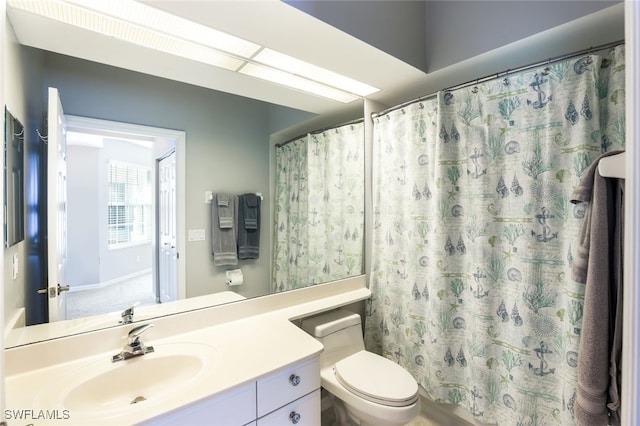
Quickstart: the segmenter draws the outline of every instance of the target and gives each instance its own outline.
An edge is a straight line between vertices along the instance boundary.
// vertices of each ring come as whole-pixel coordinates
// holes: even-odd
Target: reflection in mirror
[[[5,108],[5,130],[4,157],[5,171],[4,205],[5,213],[5,247],[9,247],[23,240],[24,238],[24,129],[21,123]]]
[[[122,69],[40,50],[24,48],[23,55],[13,59],[24,71],[37,68],[47,77],[46,81],[33,80],[29,84],[58,87],[67,118],[76,116],[176,130],[185,133],[183,162],[180,167],[185,171],[183,201],[177,204],[184,220],[177,227],[184,249],[179,251],[180,264],[184,271],[185,292],[174,302],[135,307],[133,321],[140,321],[171,313],[266,295],[273,292],[274,248],[272,226],[276,228],[275,214],[280,204],[271,179],[275,179],[275,153],[272,143],[285,140],[283,135],[298,134],[362,116],[362,109],[315,118],[302,111]],[[252,192],[264,194],[260,259],[243,261],[239,266],[244,274],[244,285],[231,287],[225,283],[225,270],[236,268],[216,267],[212,262],[210,231],[210,206],[205,199],[206,192],[227,192],[237,194]],[[121,305],[99,315],[41,325],[29,320],[31,304],[26,306],[27,318],[6,342],[11,346],[107,327],[118,326],[121,312],[139,300],[120,298]],[[296,243],[303,247],[318,274],[307,281],[316,283],[347,276],[338,274],[344,266],[349,275],[361,274],[362,262],[357,258],[350,260],[351,251],[361,250],[362,226],[340,230],[341,247],[336,244],[329,247],[331,251],[324,257],[332,261],[319,263],[317,250],[298,239]],[[364,181],[347,183],[345,177],[357,168],[352,159],[365,160],[361,149],[344,153],[346,171],[339,172],[329,167],[322,178],[333,185],[325,190],[316,188],[309,179],[304,184],[309,191],[307,220],[315,221],[324,210],[325,198],[329,201],[343,193],[337,187],[363,192]],[[25,306],[19,297],[5,297],[8,325],[18,307]],[[34,299],[41,280],[34,274],[25,280],[28,286],[22,292]],[[288,269],[302,264],[300,259],[286,254],[286,264],[278,263],[275,268]],[[43,116],[42,99],[30,99],[27,103],[33,105],[36,116]],[[332,228],[313,235],[314,243],[325,243]],[[89,284],[113,284],[118,277],[84,280]],[[105,216],[108,209],[105,201],[92,214],[94,219]],[[140,263],[136,254],[120,261],[143,264],[145,254],[140,254]],[[320,142],[320,132],[313,132],[319,141],[309,143],[310,153]],[[106,268],[107,257],[96,255],[91,262],[101,259],[100,264]],[[73,219],[69,224],[76,233],[79,222]],[[86,187],[94,201],[98,190]],[[40,147],[27,145],[27,156]],[[88,175],[82,174],[80,184],[89,184]],[[71,149],[88,151],[89,147],[72,145]],[[89,245],[81,245],[82,254],[89,254]],[[291,290],[287,280],[278,290]],[[344,236],[348,233],[351,247],[347,247]],[[27,243],[32,238],[30,232],[24,232]],[[300,278],[294,285],[299,288],[305,278]],[[98,298],[98,304],[105,305],[106,298]],[[332,206],[330,212],[337,215],[338,207]],[[74,297],[80,295],[75,291],[64,294]],[[97,237],[91,240],[94,254]],[[101,232],[107,233],[104,218]],[[354,212],[361,212],[363,207],[353,207]],[[31,175],[33,167],[30,162],[27,172]],[[115,267],[109,267],[108,273],[117,271]],[[36,209],[46,210],[41,203]]]
[[[361,274],[363,269],[364,205],[364,124],[363,119],[333,128],[321,130],[276,146],[275,221],[274,251],[273,292],[279,292],[349,277]]]

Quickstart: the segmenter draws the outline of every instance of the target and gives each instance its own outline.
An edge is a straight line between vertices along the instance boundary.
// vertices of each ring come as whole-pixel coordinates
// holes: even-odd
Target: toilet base
[[[337,397],[332,392],[327,392],[334,416],[334,421],[331,426],[380,426],[382,421],[386,425],[394,425],[399,426],[405,424],[418,415],[420,409],[420,405],[419,401],[410,407],[405,407],[410,414],[407,417],[406,413],[398,417],[405,417],[402,421],[398,418],[394,419],[377,419],[371,423],[364,419],[372,420],[363,412],[361,412],[353,407],[348,408],[344,401]]]
[[[345,406],[343,401],[336,397],[332,394],[328,393],[329,400],[330,400],[334,415],[334,421],[333,426],[357,426],[357,424],[352,421]]]

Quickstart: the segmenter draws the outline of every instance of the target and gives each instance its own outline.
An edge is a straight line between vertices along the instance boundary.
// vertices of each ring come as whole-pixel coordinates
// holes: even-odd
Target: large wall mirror
[[[351,121],[353,112],[321,124],[310,123],[297,137],[274,140],[267,118],[274,109],[293,118],[286,123],[294,127],[310,116],[296,110],[52,53],[27,48],[25,57],[44,58],[42,86],[57,86],[67,120],[66,170],[67,174],[67,282],[72,290],[61,294],[67,299],[67,310],[81,311],[70,319],[23,327],[10,334],[6,342],[8,347],[72,333],[119,325],[122,311],[135,304],[133,322],[191,309],[232,302],[334,281],[363,273],[364,217],[364,121]],[[178,300],[155,304],[158,293],[124,294],[121,287],[147,280],[146,288],[163,273],[155,261],[153,248],[163,244],[160,234],[135,244],[115,243],[109,227],[123,228],[124,224],[111,224],[108,213],[123,210],[110,202],[110,190],[122,187],[117,178],[109,188],[110,170],[130,173],[133,166],[142,171],[155,195],[161,184],[155,169],[174,147],[179,158],[177,162],[182,221],[176,233],[184,248],[178,253],[184,268],[184,291],[176,291]],[[209,192],[262,193],[260,259],[242,260],[235,266],[215,266],[211,255],[211,205],[204,196]],[[244,284],[232,287],[225,283],[225,271],[238,268],[243,271]],[[184,140],[172,140],[168,132],[153,134],[148,124],[184,133]],[[172,105],[164,116],[153,110],[155,104]],[[148,207],[152,212],[160,209],[158,198],[152,195]],[[163,221],[151,221],[151,227],[162,228]],[[118,125],[99,128],[102,121]],[[137,123],[125,132],[126,122]],[[46,333],[35,332],[46,327]]]
[[[24,165],[25,161],[24,152],[24,138],[25,134],[23,125],[11,113],[5,106],[4,171],[5,175],[4,200],[5,221],[4,225],[5,229],[5,247],[9,247],[24,240]]]

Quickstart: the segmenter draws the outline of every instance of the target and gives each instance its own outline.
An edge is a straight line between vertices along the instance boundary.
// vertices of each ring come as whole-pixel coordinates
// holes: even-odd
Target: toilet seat
[[[418,398],[418,387],[414,378],[403,368],[391,361],[383,357],[367,351],[360,351],[343,359],[335,364],[334,369],[336,379],[342,386],[354,394],[368,401],[387,406],[402,407],[415,403]]]

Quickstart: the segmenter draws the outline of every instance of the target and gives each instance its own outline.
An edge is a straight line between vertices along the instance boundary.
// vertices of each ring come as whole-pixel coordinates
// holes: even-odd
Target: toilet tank
[[[302,319],[301,328],[321,342],[324,347],[324,354],[336,352],[344,352],[344,356],[363,350],[364,346],[360,315],[356,314],[345,309],[337,309]]]

